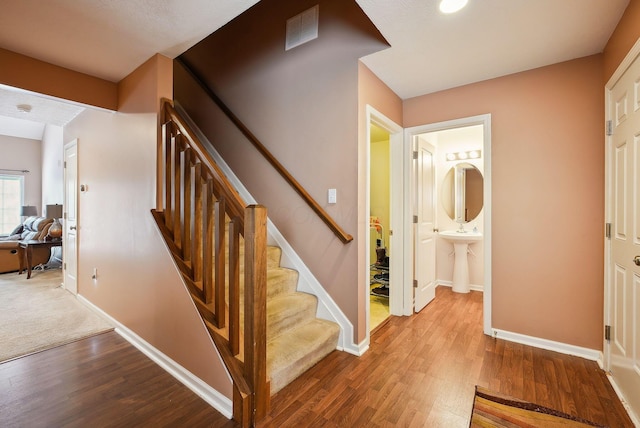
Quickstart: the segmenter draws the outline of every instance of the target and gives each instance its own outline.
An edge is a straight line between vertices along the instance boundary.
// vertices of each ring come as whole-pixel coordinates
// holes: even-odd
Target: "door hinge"
[[[610,223],[606,223],[605,226],[605,235],[607,239],[611,239],[611,234],[612,224]]]
[[[611,326],[609,325],[605,325],[605,339],[606,341],[610,341],[611,339]]]
[[[413,217],[413,223],[416,224],[418,223],[418,217],[419,216],[415,215]]]
[[[414,288],[418,288],[418,281],[419,280],[415,279],[413,281],[413,286]]]
[[[63,163],[63,168],[66,168],[67,166],[67,164],[65,160]]]
[[[413,154],[413,159],[416,160],[418,159],[418,151],[414,151]]]
[[[63,263],[63,270],[66,270],[66,263]]]
[[[613,129],[612,120],[608,120],[607,119],[605,129],[606,127],[606,135],[608,136],[612,136],[613,134]]]

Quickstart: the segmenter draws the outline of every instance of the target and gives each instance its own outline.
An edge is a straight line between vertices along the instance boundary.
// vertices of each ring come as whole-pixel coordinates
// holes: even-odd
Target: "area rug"
[[[604,427],[589,421],[582,419],[548,408],[502,395],[477,386],[476,389],[470,427],[508,427],[512,428],[521,427],[573,428],[592,427]]]
[[[113,329],[111,325],[78,301],[76,297],[61,287],[62,273],[60,269],[33,271],[31,279],[26,280],[26,274],[9,273],[0,275],[0,362],[8,360],[68,343],[83,338]]]

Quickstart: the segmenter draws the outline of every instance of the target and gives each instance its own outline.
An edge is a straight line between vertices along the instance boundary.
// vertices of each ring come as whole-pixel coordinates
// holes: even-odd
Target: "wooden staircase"
[[[164,100],[162,119],[163,143],[158,152],[158,185],[157,208],[152,213],[211,336],[233,380],[233,418],[243,426],[253,426],[269,412],[269,396],[281,389],[337,347],[340,326],[332,322],[316,318],[317,300],[315,296],[297,291],[298,272],[280,266],[281,250],[266,244],[266,208],[258,205],[246,206],[187,123],[181,119],[170,101]]]

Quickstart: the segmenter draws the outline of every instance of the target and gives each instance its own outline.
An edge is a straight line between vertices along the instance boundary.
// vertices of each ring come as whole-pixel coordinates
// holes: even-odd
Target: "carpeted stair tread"
[[[321,319],[314,319],[303,323],[268,341],[267,346],[267,368],[271,381],[271,393],[274,394],[310,368],[331,352],[336,349],[338,341],[340,329],[336,323]]]
[[[273,298],[281,294],[286,294],[295,292],[298,281],[298,272],[288,268],[276,267],[278,268],[268,268],[267,273],[267,299]]]
[[[281,248],[274,246],[267,246],[267,268],[279,267],[281,258]],[[240,260],[243,261],[244,259],[244,245],[241,243],[239,251]],[[228,244],[225,244],[225,254],[228,261]],[[240,270],[243,271],[243,263],[241,262],[240,266]]]
[[[287,330],[292,328],[298,325],[309,321],[315,318],[317,306],[317,297],[306,293],[296,292],[294,293],[286,294],[273,298],[267,300],[267,336],[268,340],[273,339]]]

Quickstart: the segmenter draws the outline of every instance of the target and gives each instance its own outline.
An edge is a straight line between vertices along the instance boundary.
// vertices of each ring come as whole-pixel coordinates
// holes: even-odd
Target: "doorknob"
[[[639,266],[640,266],[640,255],[637,255],[633,260],[636,265]]]

